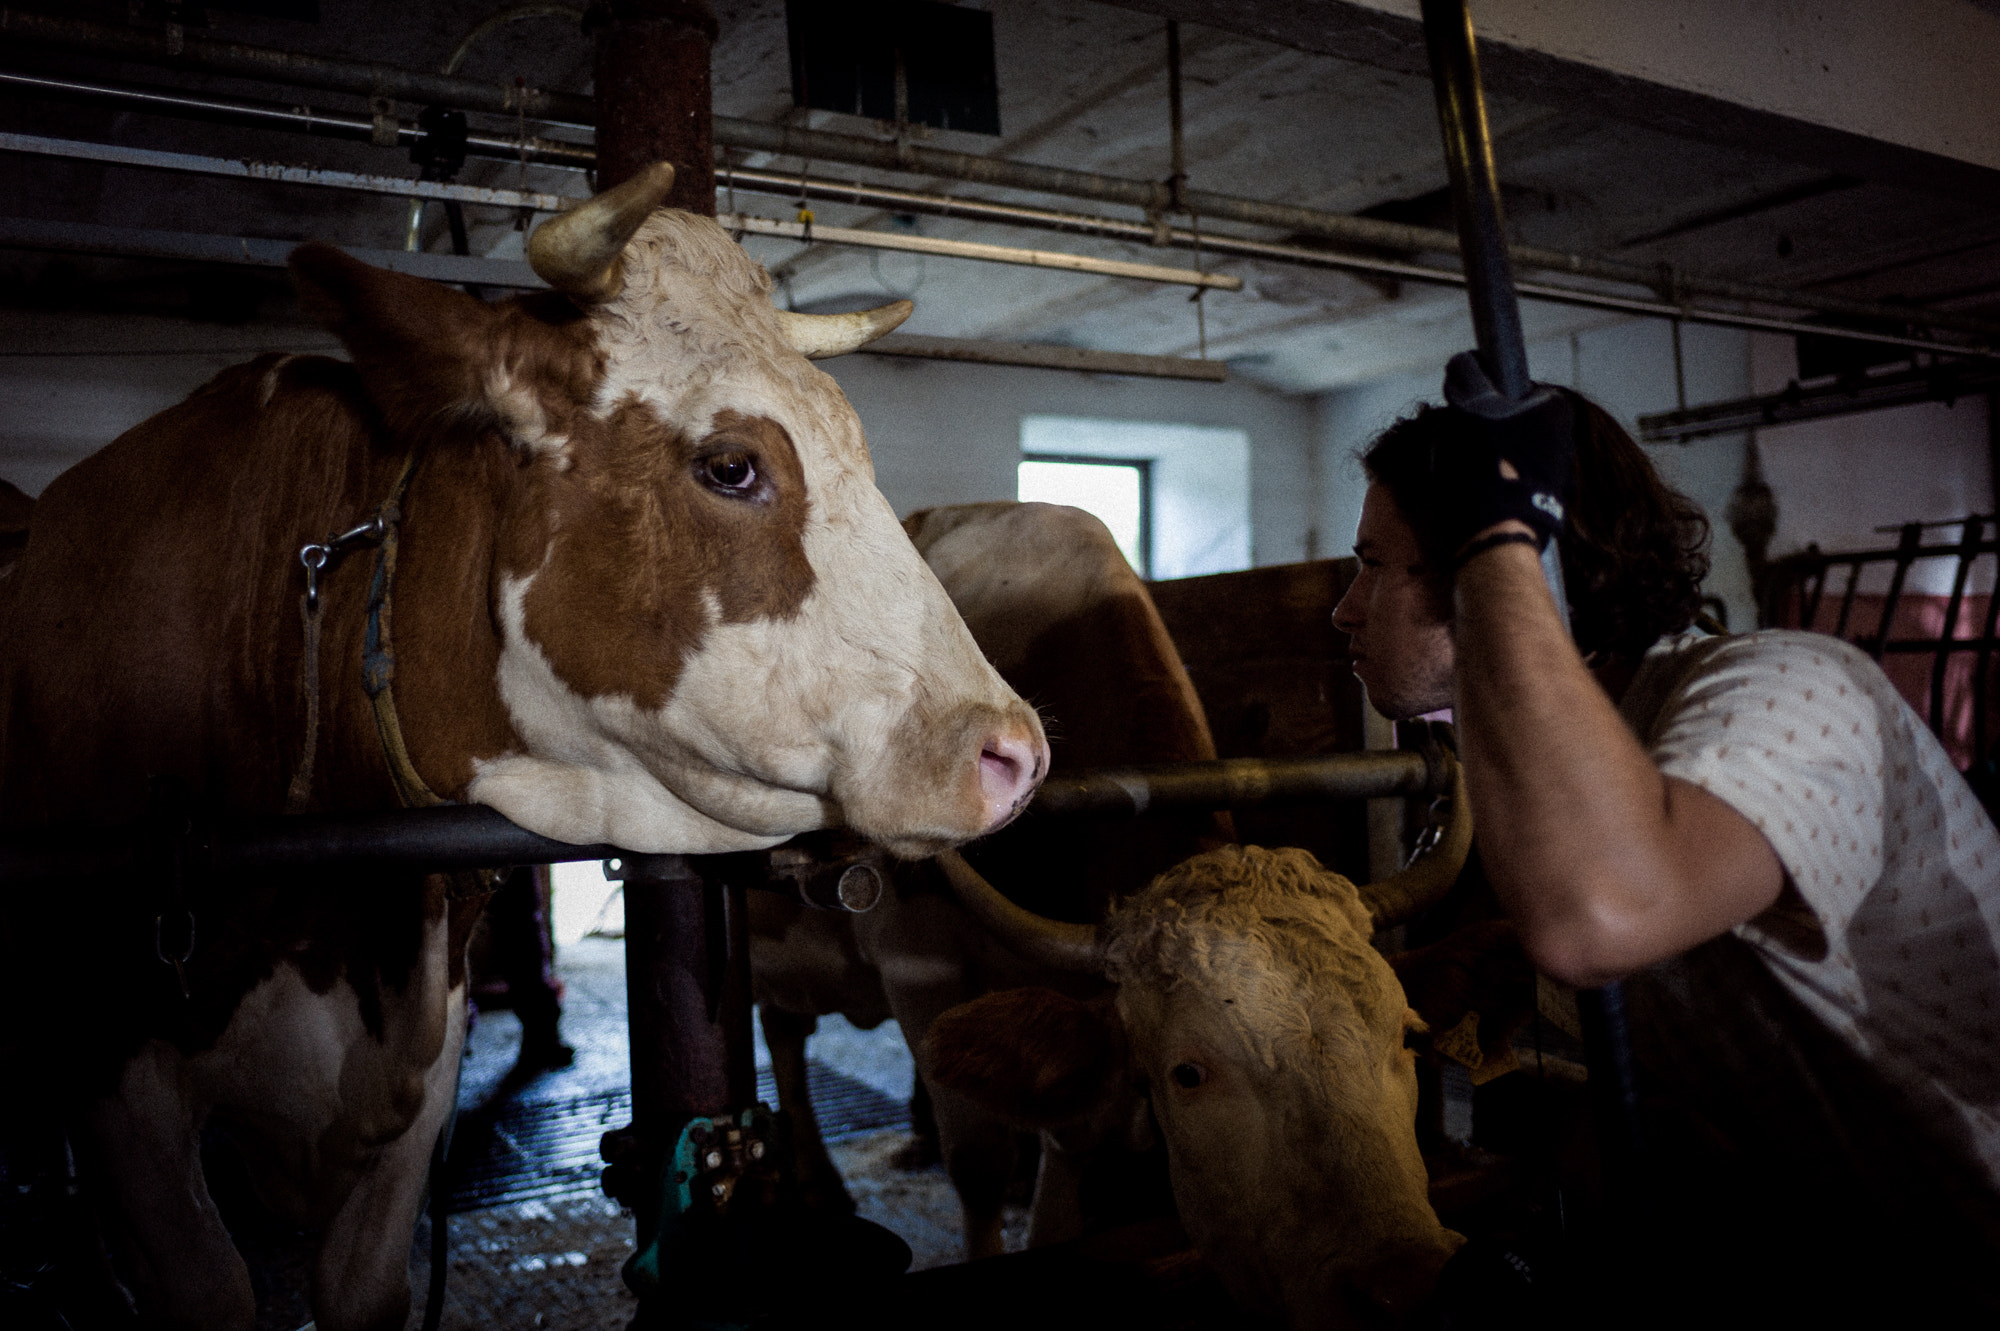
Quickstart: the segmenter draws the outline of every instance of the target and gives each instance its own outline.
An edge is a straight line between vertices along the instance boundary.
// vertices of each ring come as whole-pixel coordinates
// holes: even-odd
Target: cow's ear
[[[336,334],[349,351],[369,395],[395,438],[428,440],[444,433],[496,430],[523,448],[555,452],[564,443],[560,422],[568,407],[587,395],[595,359],[579,332],[575,308],[560,299],[489,304],[441,284],[365,264],[330,246],[314,243],[296,248],[288,261],[306,311]]]
[[[1117,1087],[1128,1058],[1123,1029],[1110,1003],[1084,1003],[1044,987],[995,992],[949,1010],[934,1021],[924,1041],[928,1073],[938,1085],[960,1092],[1025,1128],[1045,1128],[1072,1121],[1096,1109]]]

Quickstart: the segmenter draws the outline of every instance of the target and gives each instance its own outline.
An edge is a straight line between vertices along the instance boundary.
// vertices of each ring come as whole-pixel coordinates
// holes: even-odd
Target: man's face
[[[1393,720],[1406,720],[1453,705],[1454,654],[1449,622],[1439,615],[1415,534],[1385,487],[1372,483],[1367,490],[1354,548],[1362,569],[1332,613],[1335,627],[1351,635],[1352,666],[1377,711]]]

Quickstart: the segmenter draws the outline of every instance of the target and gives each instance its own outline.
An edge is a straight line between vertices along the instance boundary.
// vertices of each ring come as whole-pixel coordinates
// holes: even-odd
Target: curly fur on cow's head
[[[1440,1226],[1427,1200],[1427,1179],[1414,1131],[1417,1094],[1414,1058],[1403,1037],[1421,1026],[1388,964],[1369,944],[1374,923],[1353,885],[1302,850],[1227,847],[1192,858],[1123,903],[1106,924],[1107,960],[1135,1064],[1144,1072],[1168,1150],[1175,1194],[1190,1235],[1238,1298],[1257,1308],[1283,1312],[1297,1328],[1365,1324],[1384,1310],[1399,1316],[1423,1301],[1459,1238]]]
[[[1370,944],[1373,920],[1351,881],[1327,870],[1306,850],[1231,846],[1185,861],[1124,902],[1107,924],[1108,971],[1116,983],[1170,989],[1194,984],[1212,993],[1219,1013],[1268,1069],[1332,1041],[1352,1043],[1356,1015],[1368,1031],[1399,1029],[1407,1011],[1401,987],[1381,955]]]

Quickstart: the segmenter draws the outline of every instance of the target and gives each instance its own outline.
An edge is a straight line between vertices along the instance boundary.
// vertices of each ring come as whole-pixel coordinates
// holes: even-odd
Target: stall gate
[[[1974,591],[1975,566],[1991,555],[1995,581],[2000,581],[2000,519],[1987,514],[1943,521],[1913,522],[1882,530],[1898,534],[1894,547],[1828,553],[1814,546],[1770,563],[1760,580],[1760,623],[1766,627],[1802,628],[1843,638],[1868,652],[1935,733],[1991,811],[2000,798],[2000,703],[1993,669],[2000,603],[1992,588]],[[1908,591],[1910,571],[1918,562],[1953,560],[1949,594]],[[1886,590],[1863,591],[1864,571],[1875,564],[1889,566]],[[1929,534],[1957,527],[1957,541],[1940,540]]]

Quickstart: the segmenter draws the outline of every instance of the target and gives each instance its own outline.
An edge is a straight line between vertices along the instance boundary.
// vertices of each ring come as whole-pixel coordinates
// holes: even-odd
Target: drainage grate
[[[449,1173],[450,1209],[453,1213],[598,1190],[602,1164],[597,1150],[602,1133],[631,1122],[631,1100],[629,1088],[559,1100],[528,1102],[512,1100],[462,1111],[455,1131]],[[878,1129],[909,1126],[908,1109],[866,1084],[809,1059],[807,1084],[826,1139],[831,1141]],[[775,1086],[768,1071],[759,1070],[758,1099],[767,1104],[776,1104]]]

